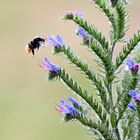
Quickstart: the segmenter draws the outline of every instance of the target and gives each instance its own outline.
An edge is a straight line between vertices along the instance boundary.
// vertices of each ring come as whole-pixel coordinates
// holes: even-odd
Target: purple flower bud
[[[79,11],[66,11],[65,14],[65,16],[76,16],[82,18],[83,16],[83,14]]]
[[[83,40],[86,41],[89,37],[89,36],[83,28],[79,27],[77,31],[75,32],[82,37],[83,37]]]
[[[56,109],[57,111],[62,113],[66,115],[76,115],[78,112],[73,106],[68,104],[63,100],[60,101],[60,106],[58,105],[56,105]]]
[[[79,105],[77,101],[73,98],[71,97],[66,98],[71,102],[74,107],[78,107]]]
[[[51,45],[55,47],[60,48],[65,45],[64,44],[64,43],[61,37],[62,36],[57,35],[56,38],[56,39],[51,36],[48,36],[47,40],[50,46]]]
[[[126,64],[131,71],[134,72],[138,72],[139,68],[139,65],[132,60],[133,59],[128,58],[126,61]]]
[[[128,107],[132,109],[133,110],[135,110],[135,104],[134,100],[131,100],[129,104],[128,103]]]
[[[139,69],[139,65],[138,64],[134,64],[131,70],[134,72],[137,72]]]
[[[39,64],[43,69],[52,73],[56,73],[60,71],[60,67],[59,67],[52,63],[47,59],[47,58],[46,56],[44,62],[41,63],[43,64]]]

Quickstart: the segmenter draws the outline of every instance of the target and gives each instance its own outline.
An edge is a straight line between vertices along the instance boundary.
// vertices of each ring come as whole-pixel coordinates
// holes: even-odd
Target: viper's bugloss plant
[[[139,72],[140,52],[139,46],[140,36],[140,31],[134,34],[130,40],[125,40],[125,35],[128,28],[128,23],[127,0],[92,0],[93,3],[98,6],[100,10],[108,19],[110,24],[109,39],[108,39],[93,25],[87,21],[81,12],[77,11],[68,11],[64,13],[63,20],[75,22],[76,26],[76,35],[82,38],[82,45],[86,47],[89,50],[94,53],[94,60],[98,63],[100,72],[95,71],[95,69],[91,67],[91,65],[78,56],[72,51],[72,47],[69,46],[65,43],[60,35],[58,35],[55,37],[49,36],[44,39],[47,46],[51,46],[53,49],[54,55],[59,54],[63,54],[70,62],[76,66],[80,71],[90,82],[92,87],[95,92],[94,95],[82,86],[63,68],[56,65],[49,61],[47,57],[45,57],[45,60],[39,64],[48,74],[49,80],[57,79],[70,89],[72,94],[74,93],[80,102],[76,101],[73,97],[68,97],[68,103],[63,100],[60,101],[60,105],[56,104],[56,110],[62,114],[67,122],[71,120],[79,121],[86,128],[92,132],[91,135],[96,136],[96,139],[103,140],[140,140],[140,84],[139,80],[140,76]],[[122,43],[123,49],[119,53],[117,57],[113,56],[115,47],[118,42]]]

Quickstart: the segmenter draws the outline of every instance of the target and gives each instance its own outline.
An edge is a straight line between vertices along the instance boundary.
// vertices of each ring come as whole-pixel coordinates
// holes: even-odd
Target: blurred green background
[[[31,55],[27,55],[24,50],[26,44],[36,36],[44,37],[48,34],[54,35],[57,34],[61,34],[63,38],[72,48],[75,51],[83,58],[94,66],[92,54],[84,48],[80,46],[81,39],[75,35],[76,26],[71,22],[65,22],[61,20],[61,17],[66,10],[80,10],[85,14],[86,18],[104,33],[107,38],[108,36],[108,28],[109,28],[107,20],[101,12],[97,9],[95,5],[88,0],[37,0],[0,0],[0,140],[64,140],[62,139],[71,140],[87,140],[92,138],[88,134],[78,123],[64,123],[61,120],[61,115],[55,111],[54,107],[56,102],[58,103],[60,99],[71,95],[71,92],[61,83],[57,81],[49,82],[48,83],[46,74],[38,65],[38,60],[42,60],[46,55],[55,63],[65,68],[75,77],[79,73],[74,70],[74,65],[68,65],[68,61],[63,57],[56,57],[51,54],[52,49],[49,47],[43,48],[38,51],[34,57]],[[130,12],[130,29],[126,37],[127,39],[136,31],[140,28],[139,12],[140,12],[139,6],[140,2],[138,0],[134,0],[128,5],[128,9]],[[88,87],[88,82],[83,81],[79,78],[84,78],[80,75],[78,75],[77,79],[82,81],[83,85]],[[117,52],[122,48],[118,44],[116,51]]]

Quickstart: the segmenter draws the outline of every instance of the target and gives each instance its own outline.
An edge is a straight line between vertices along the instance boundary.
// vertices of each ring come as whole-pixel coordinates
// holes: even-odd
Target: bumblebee
[[[26,45],[25,50],[28,54],[29,53],[31,52],[34,56],[35,50],[36,48],[38,50],[41,46],[44,42],[45,44],[45,39],[38,37],[29,42],[27,46]]]

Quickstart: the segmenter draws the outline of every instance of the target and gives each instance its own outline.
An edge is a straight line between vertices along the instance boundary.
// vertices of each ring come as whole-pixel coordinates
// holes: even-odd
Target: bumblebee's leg
[[[32,53],[34,56],[34,49],[32,49]]]

